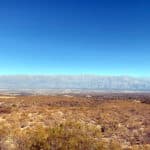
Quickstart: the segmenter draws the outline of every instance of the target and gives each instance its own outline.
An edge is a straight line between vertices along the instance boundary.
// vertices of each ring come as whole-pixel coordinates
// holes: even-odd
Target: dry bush
[[[89,146],[89,149],[92,145],[93,144],[97,144],[97,140],[93,140],[93,137],[98,138],[101,134],[100,129],[88,126],[89,125],[84,125],[80,123],[74,122],[66,122],[66,123],[55,126],[57,127],[49,128],[44,128],[40,126],[35,127],[34,129],[25,131],[23,138],[21,133],[21,135],[16,137],[17,141],[16,140],[18,148],[19,149],[23,149],[21,150],[28,149],[35,150],[39,149],[43,149],[47,150],[52,149],[87,149]]]

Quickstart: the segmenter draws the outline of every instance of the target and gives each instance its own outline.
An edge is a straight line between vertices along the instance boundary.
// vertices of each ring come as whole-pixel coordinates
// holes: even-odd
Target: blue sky
[[[150,4],[149,0],[0,0],[0,74],[90,74],[113,75],[150,76]]]

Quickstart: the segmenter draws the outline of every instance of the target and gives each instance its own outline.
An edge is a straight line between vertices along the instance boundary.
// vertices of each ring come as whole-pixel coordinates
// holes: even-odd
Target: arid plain
[[[145,96],[127,95],[109,95],[103,95],[99,96],[93,95],[68,95],[46,96],[7,96],[1,95],[0,100],[0,150],[150,150],[150,110],[149,97]]]

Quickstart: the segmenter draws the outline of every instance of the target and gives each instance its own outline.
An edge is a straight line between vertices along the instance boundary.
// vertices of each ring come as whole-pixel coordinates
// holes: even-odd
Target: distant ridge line
[[[85,90],[83,89],[92,90],[119,90],[138,91],[146,91],[150,90],[150,78],[139,77],[121,76],[110,76],[90,75],[0,75],[0,89],[9,89],[13,90],[30,89],[34,90],[47,89],[74,89]]]

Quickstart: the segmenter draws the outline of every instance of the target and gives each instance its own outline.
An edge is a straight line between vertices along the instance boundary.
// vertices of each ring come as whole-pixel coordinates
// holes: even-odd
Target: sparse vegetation
[[[150,105],[139,101],[133,100],[99,100],[92,97],[89,98],[85,97],[48,96],[47,96],[17,96],[19,97],[9,99],[3,98],[0,99],[0,150],[150,150],[150,116]]]

